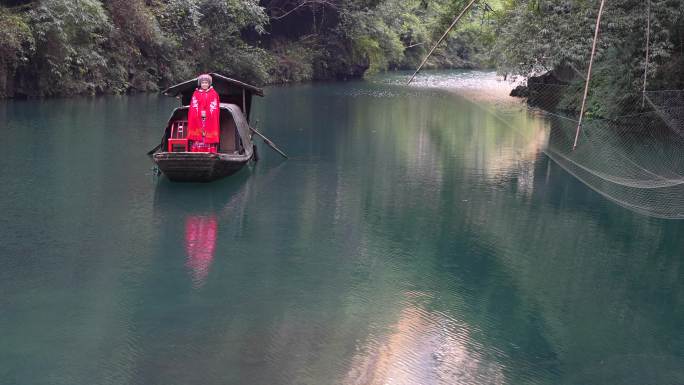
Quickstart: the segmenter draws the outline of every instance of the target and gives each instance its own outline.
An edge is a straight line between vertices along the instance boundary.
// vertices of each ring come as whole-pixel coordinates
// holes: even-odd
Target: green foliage
[[[262,82],[270,80],[269,73],[274,62],[273,57],[264,50],[247,44],[240,36],[247,29],[263,34],[269,18],[256,0],[60,0],[38,0],[12,10],[0,6],[0,96],[22,95],[33,96],[113,92],[120,93],[134,90],[149,91],[195,75],[200,71],[219,71],[251,81]]]
[[[437,48],[432,58],[427,64],[427,68],[491,68],[495,66],[495,57],[493,48],[496,38],[495,32],[496,22],[495,13],[491,7],[501,8],[499,1],[493,1],[475,3],[470,9],[460,20],[447,37],[444,43]],[[469,1],[449,1],[444,3],[431,3],[435,8],[435,25],[431,28],[432,34],[432,41],[437,41],[451,24],[456,16],[460,14]]]
[[[548,71],[565,62],[579,63],[585,61],[588,56],[587,43],[593,37],[592,22],[596,18],[594,3],[578,2],[570,2],[563,0],[553,0],[542,3],[535,0],[524,0],[508,3],[501,16],[497,33],[499,37],[495,43],[494,50],[500,53],[499,68],[504,72],[520,73],[524,75]]]
[[[567,66],[575,68],[585,74],[590,55],[598,7],[596,2],[572,2],[565,0],[552,0],[541,2],[536,0],[508,1],[498,19],[497,38],[494,48],[499,54],[497,60],[500,72],[533,75]],[[646,61],[645,56],[647,18],[647,2],[633,0],[618,0],[606,4],[602,18],[588,102],[588,115],[606,117],[624,113],[627,105],[633,107],[640,98]],[[684,2],[669,0],[651,0],[650,32],[648,78],[650,86],[671,88],[681,84],[684,77],[681,71],[683,61],[681,35],[684,25]],[[584,82],[580,76],[576,76],[564,97],[560,107],[574,110],[581,102],[577,99]],[[679,69],[674,69],[673,63],[679,63]]]
[[[348,78],[387,70],[415,68],[466,4],[465,0],[145,0],[30,0],[12,8],[0,6],[0,96],[149,91],[183,80],[205,71],[217,71],[255,83],[302,81],[313,79]],[[478,2],[462,19],[428,61],[426,68],[476,68],[496,66],[502,73],[537,74],[567,65],[583,71],[587,63],[597,9],[596,2],[557,0],[491,0]],[[642,0],[617,0],[605,6],[593,85],[598,90],[590,96],[590,113],[602,115],[614,111],[605,103],[620,104],[613,94],[634,94],[641,84],[644,65],[644,31],[646,12]],[[652,0],[649,83],[657,87],[682,83],[684,12],[682,0]]]
[[[304,39],[294,42],[284,39],[274,41],[271,45],[271,51],[274,55],[277,63],[272,70],[272,77],[283,82],[299,82],[314,79],[314,63],[318,60],[321,54],[318,40],[311,38],[309,39]]]
[[[599,3],[587,2],[572,2],[565,0],[552,0],[544,2],[533,0],[524,0],[516,2],[509,2],[501,14],[498,24],[497,39],[495,50],[501,53],[499,64],[501,71],[519,73],[526,75],[551,70],[563,64],[568,63],[579,68],[585,66],[589,58]],[[602,18],[597,49],[597,59],[601,59],[608,47],[621,47],[623,55],[622,60],[630,61],[634,58],[643,57],[646,21],[645,2],[630,0],[619,0],[606,4]],[[651,45],[653,59],[667,53],[663,49],[664,40],[653,35]],[[654,29],[664,20],[653,16]],[[654,10],[666,1],[652,0]],[[629,45],[633,46],[629,50],[624,49]]]
[[[11,15],[4,7],[0,17],[9,20],[3,25],[22,25],[0,30],[7,38],[2,40],[2,68],[5,78],[22,80],[10,87],[21,94],[34,95],[143,91],[150,91],[205,71],[217,71],[252,82],[260,83],[355,77],[390,69],[415,67],[441,32],[444,22],[458,6],[450,0],[341,0],[336,2],[291,0],[34,0]],[[437,52],[430,66],[476,66],[489,61],[482,26],[478,24],[461,31]],[[271,15],[281,15],[297,33],[287,29],[271,33]]]
[[[101,45],[107,38],[113,27],[101,3],[94,0],[43,0],[30,10],[27,15],[36,44],[36,53],[30,65],[35,73],[35,85],[25,85],[25,93],[32,94],[35,89],[39,94],[70,93],[96,92],[104,89],[107,69],[106,54]]]
[[[390,69],[413,67],[427,51],[431,34],[428,27],[434,25],[439,14],[435,12],[433,8],[425,8],[425,1],[413,0],[406,1],[396,0],[386,0],[378,3],[375,7],[361,7],[352,2],[348,7],[341,12],[341,20],[338,28],[341,34],[351,41],[353,46],[352,55],[352,61],[367,63],[369,74]]]
[[[452,10],[463,5],[453,5],[452,0],[345,0],[332,3],[328,2],[293,0],[270,0],[265,2],[268,12],[277,16],[309,22],[306,18],[312,17],[311,28],[300,33],[316,36],[313,40],[320,42],[314,47],[306,46],[316,52],[304,57],[313,60],[314,77],[332,77],[343,78],[388,70],[415,68],[455,15]],[[481,12],[476,12],[472,24],[469,20],[465,26],[474,25],[462,36],[459,30],[451,34],[462,37],[448,40],[446,48],[440,48],[428,65],[434,67],[491,65],[490,47],[492,38],[490,22],[483,26]],[[295,29],[303,30],[300,23]],[[331,19],[335,22],[323,22]],[[449,20],[444,26],[443,20]],[[471,44],[472,48],[463,45]]]
[[[11,13],[3,8],[0,9],[0,97],[7,97],[11,89],[8,90],[8,82],[14,80],[9,76],[12,75],[18,66],[27,62],[35,49],[35,43],[29,27],[20,16]]]
[[[158,22],[164,34],[174,40],[177,46],[181,46],[184,44],[192,44],[196,36],[197,32],[201,27],[200,22],[203,16],[200,9],[200,2],[197,0],[168,0],[167,2],[155,8]]]
[[[200,29],[196,31],[190,51],[186,50],[186,54],[196,56],[200,71],[218,71],[250,81],[261,83],[269,81],[269,71],[273,63],[273,59],[265,50],[248,45],[241,39],[240,32],[249,28],[253,29],[258,33],[262,33],[268,20],[263,8],[259,6],[257,0],[231,0],[227,1],[219,0],[205,0],[200,5],[203,14],[199,21]]]

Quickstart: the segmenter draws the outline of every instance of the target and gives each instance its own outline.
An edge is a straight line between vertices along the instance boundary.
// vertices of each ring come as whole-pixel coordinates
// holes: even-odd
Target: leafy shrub
[[[47,95],[61,93],[69,94],[102,92],[106,89],[107,65],[106,54],[102,48],[102,44],[108,37],[113,27],[105,10],[99,1],[91,0],[43,0],[38,3],[28,12],[28,16],[36,46],[36,52],[30,64],[35,75],[35,84],[24,84],[26,94],[38,94]]]
[[[13,87],[7,85],[13,81],[14,73],[18,66],[27,63],[32,54],[35,49],[35,41],[28,26],[19,15],[13,14],[0,6],[0,97],[12,96]]]
[[[275,58],[276,64],[272,71],[272,79],[281,82],[299,82],[307,80],[312,80],[314,76],[314,63],[321,53],[314,42],[299,41],[293,42],[283,39],[275,40],[271,45],[271,51]]]

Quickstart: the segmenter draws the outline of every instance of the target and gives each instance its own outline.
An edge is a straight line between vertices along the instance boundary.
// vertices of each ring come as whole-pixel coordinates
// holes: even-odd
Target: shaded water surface
[[[485,102],[474,103],[452,93],[374,81],[269,88],[254,112],[261,129],[292,156],[285,163],[261,144],[261,162],[227,179],[211,184],[177,184],[153,176],[145,152],[156,144],[176,100],[149,96],[0,103],[2,146],[0,183],[0,384],[370,384],[684,384],[684,223],[645,218],[616,206],[573,179],[541,153],[549,137],[547,123],[514,108],[502,119],[491,114]]]

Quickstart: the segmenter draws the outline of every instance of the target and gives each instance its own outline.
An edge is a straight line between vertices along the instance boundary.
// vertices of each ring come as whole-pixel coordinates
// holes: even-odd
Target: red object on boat
[[[214,143],[198,142],[192,142],[190,150],[190,152],[200,152],[217,153],[218,148],[218,144]]]
[[[168,152],[188,152],[188,142],[186,129],[187,127],[187,122],[183,121],[177,121],[172,124],[170,136],[168,140]]]
[[[219,96],[213,87],[206,90],[198,89],[194,91],[188,111],[188,131],[187,138],[192,141],[202,141],[206,143],[219,143],[219,125],[220,105]]]
[[[187,152],[188,150],[188,139],[168,139],[168,152]]]

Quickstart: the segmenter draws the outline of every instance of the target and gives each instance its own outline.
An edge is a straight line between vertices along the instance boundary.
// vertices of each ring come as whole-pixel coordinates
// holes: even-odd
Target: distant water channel
[[[209,184],[176,184],[154,176],[146,152],[159,142],[162,127],[177,101],[155,95],[0,102],[0,384],[36,385],[153,384],[335,385],[470,384],[684,384],[684,223],[646,218],[614,205],[573,178],[542,154],[549,132],[544,121],[514,106],[504,115],[493,115],[491,103],[435,88],[405,87],[394,77],[364,81],[268,87],[266,98],[255,101],[257,125],[291,156],[285,162],[259,142],[260,162],[225,180]]]

